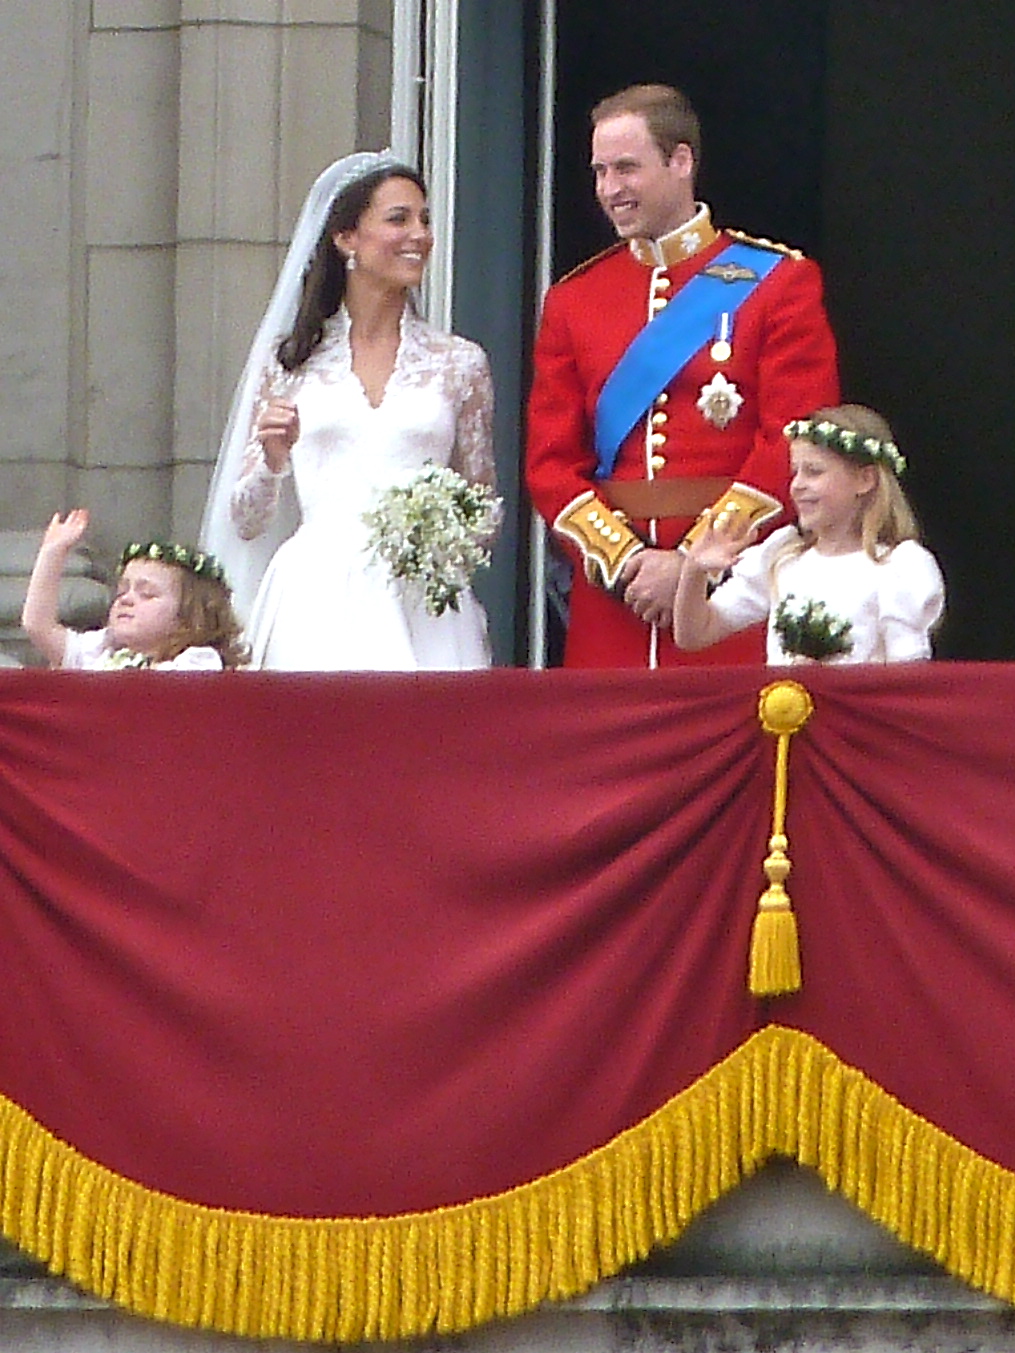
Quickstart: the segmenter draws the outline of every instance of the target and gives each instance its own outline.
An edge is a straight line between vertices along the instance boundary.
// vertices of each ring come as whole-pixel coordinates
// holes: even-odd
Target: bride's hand
[[[278,474],[288,466],[291,450],[300,435],[299,415],[295,404],[289,401],[275,398],[268,401],[257,422],[256,431],[264,452],[265,460],[272,473]]]

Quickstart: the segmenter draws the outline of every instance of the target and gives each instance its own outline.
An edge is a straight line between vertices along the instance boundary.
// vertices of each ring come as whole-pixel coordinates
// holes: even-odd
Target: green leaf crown
[[[850,459],[862,464],[884,463],[898,478],[906,469],[906,460],[894,442],[875,438],[844,427],[828,420],[798,419],[790,422],[784,427],[784,435],[790,440],[801,439],[836,451]]]
[[[225,571],[219,560],[212,554],[173,542],[149,541],[149,542],[129,542],[122,551],[119,562],[120,571],[130,562],[137,559],[147,559],[181,567],[199,577],[209,578],[218,583],[225,584]]]

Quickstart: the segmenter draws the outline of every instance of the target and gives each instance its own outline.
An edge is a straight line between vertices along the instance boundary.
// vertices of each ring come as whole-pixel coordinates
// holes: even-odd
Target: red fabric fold
[[[943,665],[865,669],[846,679],[830,672],[811,683],[818,709],[805,734],[793,740],[791,779],[791,890],[796,906],[805,966],[803,992],[777,1005],[778,1020],[813,1033],[913,1109],[978,1152],[1010,1169],[1015,1168],[1015,1086],[1007,1072],[1005,1051],[1015,1040],[1015,813],[1013,669],[1006,665]]]
[[[312,677],[0,673],[0,906],[6,979],[0,1002],[0,1090],[88,1157],[142,1184],[193,1202],[285,1216],[389,1215],[462,1202],[537,1178],[600,1146],[680,1092],[770,1018],[809,1031],[916,1111],[1010,1169],[1015,1099],[999,1055],[1015,1022],[1015,849],[1010,842],[1013,668],[930,664],[903,669],[795,669],[816,700],[813,720],[791,743],[788,829],[805,980],[800,996],[759,1003],[746,993],[747,950],[771,824],[773,742],[756,721],[757,692],[780,674],[763,669]]]

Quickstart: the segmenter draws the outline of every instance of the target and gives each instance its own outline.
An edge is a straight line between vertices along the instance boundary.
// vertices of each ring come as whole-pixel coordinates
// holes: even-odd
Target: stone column
[[[74,75],[84,94],[84,133],[73,159],[72,178],[84,184],[84,216],[81,255],[84,325],[75,345],[74,361],[79,378],[70,382],[72,483],[74,501],[89,505],[93,515],[91,539],[102,556],[110,557],[125,538],[165,533],[171,520],[174,363],[176,342],[175,301],[180,64],[180,0],[92,0],[90,30]]]
[[[72,149],[77,111],[74,69],[87,29],[83,12],[71,9],[66,0],[40,0],[30,5],[7,5],[0,21],[0,67],[4,97],[0,107],[0,165],[3,187],[0,197],[0,236],[3,240],[0,292],[4,321],[0,329],[0,416],[4,430],[0,443],[0,531],[31,528],[65,502],[69,456],[69,385],[73,351],[84,325],[77,290],[71,286],[81,260],[77,242],[82,210],[81,183],[72,177]]]
[[[124,539],[141,534],[194,535],[230,394],[306,188],[322,166],[343,153],[387,143],[389,132],[392,0],[36,0],[6,7],[0,21],[0,62],[5,98],[0,114],[0,231],[5,242],[0,287],[5,318],[0,345],[0,574],[4,573],[4,533],[38,530],[53,512],[81,503],[92,510],[91,546],[107,566]]]

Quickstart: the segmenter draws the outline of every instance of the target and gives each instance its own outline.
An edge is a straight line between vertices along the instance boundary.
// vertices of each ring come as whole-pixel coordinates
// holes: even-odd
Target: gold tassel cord
[[[978,1288],[1014,1304],[1015,1176],[921,1118],[809,1034],[770,1024],[650,1116],[570,1166],[506,1192],[431,1212],[384,1217],[302,1219],[206,1208],[147,1189],[82,1156],[0,1095],[0,1216],[9,1238],[71,1280],[144,1316],[256,1338],[355,1343],[459,1332],[581,1293],[659,1246],[673,1243],[692,1220],[774,1155],[795,1159],[903,1241]]]
[[[793,993],[800,989],[802,981],[797,924],[785,883],[791,869],[785,825],[788,790],[789,745],[791,736],[806,724],[813,710],[813,702],[807,689],[795,681],[781,680],[764,688],[759,695],[758,716],[764,730],[777,737],[775,777],[773,797],[773,828],[763,869],[769,885],[761,895],[751,933],[748,985],[751,994],[758,997],[769,997]]]

